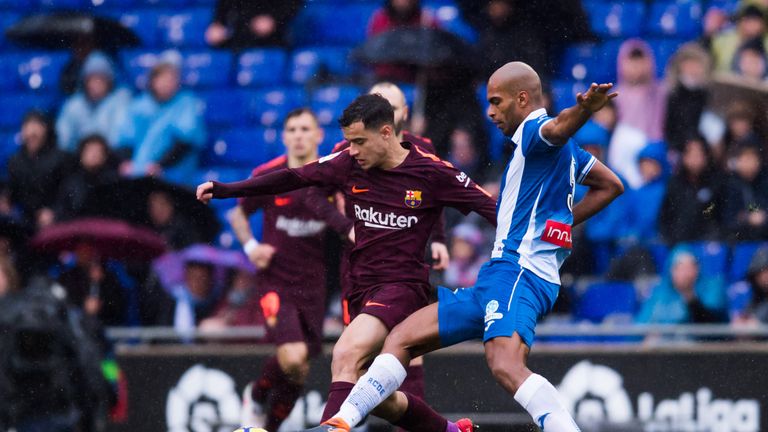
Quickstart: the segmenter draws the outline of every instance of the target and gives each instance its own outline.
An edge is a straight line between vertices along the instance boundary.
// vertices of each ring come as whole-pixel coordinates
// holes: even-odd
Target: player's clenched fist
[[[591,113],[598,111],[606,105],[610,99],[612,99],[618,96],[618,92],[608,93],[613,86],[613,83],[601,84],[592,83],[589,89],[584,93],[578,93],[576,97],[578,104],[584,109]]]
[[[206,204],[213,198],[213,182],[209,181],[201,184],[197,187],[196,194],[197,199],[202,202]]]

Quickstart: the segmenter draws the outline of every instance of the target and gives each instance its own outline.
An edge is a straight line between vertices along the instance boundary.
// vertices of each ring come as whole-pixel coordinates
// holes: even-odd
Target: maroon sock
[[[423,400],[425,398],[424,383],[424,370],[422,365],[415,366],[407,366],[407,377],[399,389],[399,391],[416,396]],[[407,432],[402,428],[398,428],[397,432]]]
[[[251,395],[253,400],[261,404],[266,402],[270,392],[276,383],[280,381],[284,374],[280,368],[277,358],[273,355],[263,364],[261,376],[258,380],[254,382]]]
[[[440,432],[445,431],[448,423],[446,419],[441,416],[429,406],[421,399],[404,391],[408,401],[408,406],[401,419],[394,423],[395,426],[411,432]]]
[[[329,419],[338,412],[344,401],[350,393],[354,386],[353,383],[340,381],[336,382],[332,382],[329,390],[328,399],[326,406],[321,419],[321,423]]]
[[[400,387],[399,390],[405,393],[409,393],[422,399],[425,399],[424,370],[422,364],[417,366],[411,366],[407,367],[407,376],[403,383]]]
[[[281,378],[275,382],[268,400],[269,409],[266,427],[267,431],[277,431],[282,422],[289,416],[295,404],[302,392],[303,386],[290,380],[287,375],[282,374]]]

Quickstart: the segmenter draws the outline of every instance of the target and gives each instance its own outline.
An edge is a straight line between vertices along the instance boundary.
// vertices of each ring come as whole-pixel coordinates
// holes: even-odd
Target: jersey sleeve
[[[549,142],[542,134],[542,127],[548,122],[553,120],[553,118],[546,115],[543,115],[536,119],[537,120],[527,122],[524,127],[522,141],[522,151],[525,156],[535,152],[545,152],[559,149],[562,147]]]
[[[593,167],[597,160],[595,157],[583,149],[572,141],[571,144],[574,148],[574,157],[576,164],[576,170],[575,174],[577,183],[582,184]]]
[[[496,202],[490,194],[470,179],[468,175],[449,165],[437,168],[437,174],[435,191],[438,202],[445,206],[453,207],[465,214],[473,211],[481,215],[494,226],[496,226]]]
[[[350,158],[347,151],[330,154],[316,161],[295,169],[287,168],[274,171],[263,175],[259,175],[243,181],[230,183],[213,182],[213,198],[227,198],[277,194],[299,189],[310,186],[342,186],[350,170]]]

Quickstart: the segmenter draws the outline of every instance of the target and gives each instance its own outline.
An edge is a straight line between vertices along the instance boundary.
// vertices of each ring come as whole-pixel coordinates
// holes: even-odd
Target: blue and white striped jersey
[[[541,134],[541,127],[551,119],[543,108],[530,113],[515,132],[512,138],[515,148],[511,159],[505,171],[497,204],[497,231],[491,259],[511,259],[543,279],[556,284],[560,283],[559,268],[570,253],[573,198],[575,185],[582,182],[596,162],[595,158],[581,148],[572,139],[562,146],[552,145]]]

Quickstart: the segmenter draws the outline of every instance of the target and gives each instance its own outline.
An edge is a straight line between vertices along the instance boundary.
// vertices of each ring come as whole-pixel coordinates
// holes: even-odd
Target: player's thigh
[[[395,327],[387,338],[384,347],[383,352],[391,353],[403,360],[409,360],[440,348],[441,346],[440,342],[438,316],[438,304],[434,303],[423,308],[417,311]]]
[[[497,337],[487,341],[484,344],[486,359],[489,368],[499,383],[506,389],[510,391],[516,391],[519,387],[531,373],[527,366],[527,360],[530,349],[523,341],[519,334],[515,332],[511,337]]]
[[[333,362],[342,362],[348,365],[354,364],[356,369],[360,369],[366,363],[379,353],[389,332],[387,326],[379,319],[371,315],[365,314],[360,314],[354,318],[344,330],[334,347],[333,354]]]
[[[439,341],[440,347],[447,347],[468,340],[481,338],[483,334],[483,311],[478,302],[475,295],[476,288],[464,288],[456,290],[451,290],[444,287],[438,287],[438,300],[436,304]]]

